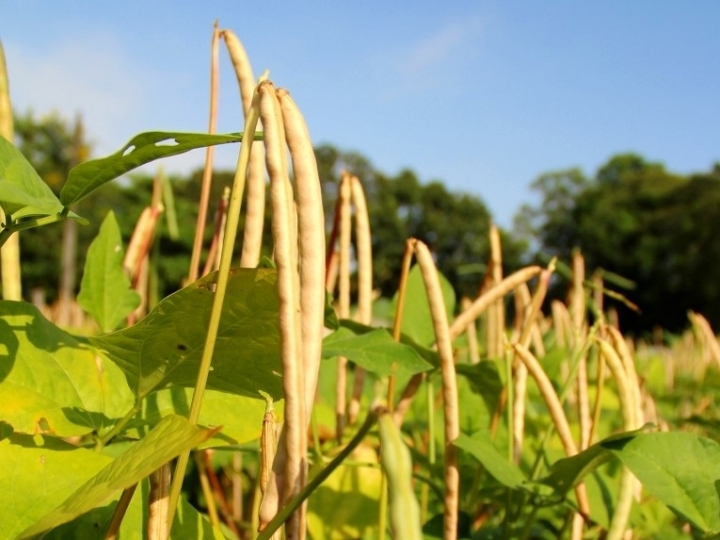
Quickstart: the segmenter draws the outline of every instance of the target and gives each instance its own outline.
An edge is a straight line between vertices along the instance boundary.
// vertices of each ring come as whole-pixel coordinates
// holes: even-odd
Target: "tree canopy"
[[[589,179],[576,169],[549,173],[539,177],[531,186],[542,195],[538,207],[525,207],[517,217],[518,230],[538,241],[538,252],[568,260],[574,247],[582,251],[589,270],[600,269],[615,273],[634,282],[634,289],[622,292],[642,310],[636,315],[620,303],[621,323],[628,329],[646,331],[657,325],[673,331],[686,326],[686,310],[699,310],[716,325],[720,324],[720,286],[709,271],[720,263],[720,171],[717,165],[707,173],[686,176],[670,173],[662,164],[650,162],[635,154],[621,154],[613,157]]]

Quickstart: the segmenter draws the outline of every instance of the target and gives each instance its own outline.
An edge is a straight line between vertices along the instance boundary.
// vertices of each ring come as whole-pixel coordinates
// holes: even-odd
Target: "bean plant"
[[[609,291],[599,275],[586,280],[583,256],[577,252],[568,267],[555,260],[547,267],[529,266],[505,277],[498,231],[491,227],[489,269],[476,298],[459,299],[435,265],[430,247],[418,239],[397,238],[405,247],[398,292],[393,299],[375,299],[372,282],[372,236],[362,184],[349,170],[342,173],[331,231],[326,231],[321,187],[307,124],[288,91],[274,87],[267,72],[256,80],[242,44],[231,31],[214,28],[209,133],[147,132],[134,136],[114,154],[76,165],[57,198],[13,144],[10,127],[0,136],[0,245],[9,246],[21,231],[67,220],[85,221],[71,207],[95,190],[141,165],[203,147],[207,157],[195,241],[185,286],[153,306],[148,298],[148,269],[157,253],[150,249],[163,211],[173,203],[160,183],[125,249],[116,217],[109,212],[89,250],[78,301],[93,326],[61,329],[33,305],[15,298],[19,278],[3,265],[3,300],[0,305],[0,537],[5,538],[328,538],[605,538],[706,537],[720,535],[720,445],[710,438],[670,426],[656,408],[642,361],[602,303]],[[238,80],[245,121],[242,133],[215,134],[219,43],[225,41]],[[218,207],[211,245],[205,244],[214,145],[239,144],[238,165],[228,197]],[[543,312],[548,286],[562,268],[570,284],[567,304],[555,301]],[[692,314],[693,325],[708,354],[720,361],[720,346],[702,315]],[[0,123],[11,127],[7,77],[2,69]],[[261,246],[267,196],[271,213],[272,246]],[[236,235],[243,234],[242,253],[233,253]],[[19,256],[3,248],[3,263]]]

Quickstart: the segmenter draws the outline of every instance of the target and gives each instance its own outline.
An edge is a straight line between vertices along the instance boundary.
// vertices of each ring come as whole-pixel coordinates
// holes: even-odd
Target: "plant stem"
[[[108,442],[120,432],[141,409],[141,401],[139,400],[126,414],[123,418],[119,421],[107,432],[102,436],[97,439],[95,449],[97,452],[101,451]]]
[[[225,247],[222,251],[220,266],[217,277],[216,289],[201,362],[188,418],[191,423],[196,424],[198,420],[203,397],[210,369],[212,357],[219,327],[223,303],[228,281],[229,272],[237,230],[240,210],[251,146],[259,116],[258,108],[255,103],[249,112],[246,122],[228,212],[225,236]],[[179,455],[172,484],[168,520],[171,529],[189,457],[189,450]]]
[[[61,221],[66,218],[66,212],[51,215],[40,218],[30,219],[17,223],[8,224],[6,223],[4,228],[0,232],[0,248],[4,245],[13,233],[16,232],[45,225]]]
[[[118,535],[119,529],[128,507],[137,488],[137,483],[124,490],[116,506],[107,531],[103,540],[115,540]]]
[[[377,421],[382,411],[371,411],[363,424],[353,438],[333,460],[322,470],[295,496],[290,500],[268,524],[262,532],[258,535],[257,540],[269,540],[273,534],[285,521],[332,473],[352,452],[360,443]]]

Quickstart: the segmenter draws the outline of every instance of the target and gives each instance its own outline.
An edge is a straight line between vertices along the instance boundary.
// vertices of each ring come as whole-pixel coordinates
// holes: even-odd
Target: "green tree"
[[[374,267],[374,283],[385,296],[391,296],[397,289],[405,240],[413,236],[427,243],[434,255],[439,269],[450,281],[459,293],[471,296],[476,295],[489,254],[488,235],[491,219],[490,212],[478,196],[450,191],[439,181],[422,184],[412,170],[405,169],[393,176],[377,171],[366,158],[356,153],[344,153],[329,145],[315,148],[324,194],[327,217],[331,220],[336,198],[340,171],[344,169],[358,176],[366,193],[371,224]],[[503,253],[506,270],[516,269],[519,265],[526,245],[503,233]]]
[[[720,299],[720,292],[712,279],[701,278],[720,262],[720,242],[717,205],[720,200],[720,185],[717,168],[709,174],[689,178],[668,172],[662,164],[650,162],[635,154],[624,154],[612,158],[597,171],[593,179],[585,179],[580,171],[573,170],[541,176],[532,186],[541,193],[542,203],[536,208],[524,208],[518,220],[519,229],[534,235],[538,242],[538,255],[543,253],[569,260],[573,248],[581,248],[589,270],[600,268],[616,273],[633,281],[637,286],[626,295],[643,310],[638,316],[620,304],[621,322],[626,329],[646,332],[656,325],[675,331],[686,325],[686,310],[691,309],[703,312],[715,325],[720,324],[720,311],[715,307]]]

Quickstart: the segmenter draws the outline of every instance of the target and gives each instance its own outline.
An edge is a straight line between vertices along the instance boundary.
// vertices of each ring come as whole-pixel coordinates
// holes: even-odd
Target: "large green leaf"
[[[107,504],[122,490],[139,482],[182,452],[193,448],[212,435],[212,430],[199,428],[191,424],[184,418],[174,415],[165,418],[144,438],[121,456],[107,465],[80,487],[57,508],[20,534],[19,539],[33,538],[53,528],[70,521],[94,508]]]
[[[612,435],[573,456],[556,461],[552,466],[548,475],[538,482],[551,486],[557,494],[563,496],[586,476],[614,457],[609,448],[617,444],[622,445],[630,441],[648,428],[644,427],[637,430]]]
[[[497,364],[491,360],[487,360],[474,364],[456,364],[456,370],[457,374],[466,377],[473,392],[481,396],[488,409],[494,410],[497,405],[500,396],[503,390],[504,386]]]
[[[410,346],[394,341],[387,329],[376,329],[370,332],[358,335],[346,327],[341,327],[323,340],[322,357],[327,358],[344,356],[366,370],[379,376],[396,375],[410,375],[430,370],[434,367],[427,362]]]
[[[382,487],[382,473],[378,465],[377,452],[371,446],[360,444],[350,456],[352,463],[345,462],[337,467],[331,474],[309,497],[307,522],[310,535],[314,540],[327,540],[341,538],[372,538],[377,529],[378,514],[380,502],[380,491]],[[316,462],[310,472],[311,479],[324,468],[323,462]]]
[[[91,347],[47,321],[34,306],[25,302],[0,302],[0,406],[0,419],[12,425],[15,431],[27,433],[51,433],[63,437],[83,435],[113,424],[131,408],[133,399],[121,371],[111,362],[98,356]]]
[[[401,332],[412,339],[420,345],[429,346],[435,342],[435,334],[426,291],[419,266],[415,265],[409,273],[402,321]],[[438,276],[447,312],[448,321],[452,322],[456,299],[453,287],[439,271]]]
[[[213,290],[217,274],[210,274],[161,301],[148,316],[133,326],[114,333],[89,339],[92,343],[107,354],[123,371],[134,394],[140,401],[152,392],[173,386],[194,387],[196,381],[214,295]],[[233,269],[229,279],[207,388],[240,395],[259,398],[262,390],[278,400],[282,395],[280,350],[278,323],[278,301],[275,287],[277,272],[272,269]]]
[[[104,184],[140,166],[161,158],[173,156],[195,149],[214,145],[241,142],[242,134],[215,135],[199,133],[165,132],[145,132],[135,136],[117,152],[109,156],[84,162],[71,170],[67,181],[61,190],[60,199],[65,206],[76,203]]]
[[[102,331],[106,332],[114,330],[126,316],[140,304],[140,296],[131,288],[131,284],[123,268],[123,253],[121,233],[113,212],[111,210],[104,220],[97,236],[89,246],[80,291],[77,298],[78,303],[97,321]]]
[[[199,446],[202,448],[239,444],[258,439],[261,433],[266,404],[264,400],[235,395],[206,389],[204,396],[198,424],[209,427],[222,426],[222,430]],[[123,433],[126,436],[138,438],[143,436],[164,417],[173,414],[188,417],[192,395],[192,389],[174,387],[153,393],[144,400],[142,410],[127,426]],[[275,402],[276,412],[282,417],[282,401]]]
[[[62,213],[63,206],[50,189],[43,181],[28,161],[16,147],[0,135],[0,206],[13,221],[23,217],[39,217]]]
[[[627,441],[616,441],[604,445],[626,465],[640,481],[645,489],[665,504],[679,516],[705,533],[720,534],[720,444],[712,440],[691,433],[681,432],[644,434]]]
[[[42,536],[43,540],[89,539],[100,538],[110,522],[117,502],[113,499],[110,503],[102,507],[95,508],[71,521],[56,527]],[[170,536],[170,540],[223,540],[227,538],[222,532],[214,528],[205,516],[200,513],[182,497],[177,509]],[[144,540],[147,536],[146,532],[148,517],[148,481],[143,481],[136,492],[126,512],[121,525],[118,538],[122,540]]]
[[[3,487],[2,504],[0,504],[0,538],[14,539],[23,530],[36,522],[59,505],[81,485],[113,460],[109,457],[89,450],[77,448],[52,437],[45,437],[14,434],[0,442],[0,483]]]
[[[485,436],[482,432],[477,432],[472,438],[463,433],[453,442],[455,446],[467,452],[478,460],[488,472],[492,476],[500,483],[512,489],[519,489],[526,481],[525,476],[518,467],[499,452],[489,438]]]

